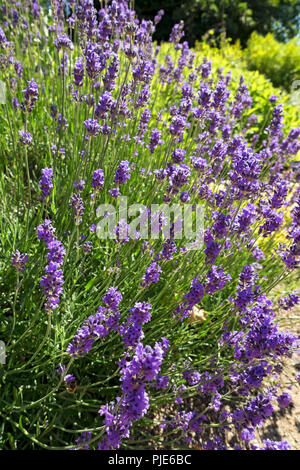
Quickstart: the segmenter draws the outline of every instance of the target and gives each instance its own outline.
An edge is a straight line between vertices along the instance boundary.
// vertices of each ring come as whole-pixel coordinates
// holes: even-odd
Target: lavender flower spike
[[[41,196],[41,200],[45,202],[50,195],[51,193],[51,189],[53,188],[53,184],[52,180],[53,176],[53,172],[51,168],[45,167],[42,171],[42,176],[39,182],[39,185],[41,189],[42,194]]]
[[[46,313],[50,313],[58,307],[63,289],[62,287],[64,283],[63,273],[61,267],[62,266],[65,254],[65,250],[63,244],[54,236],[55,230],[52,225],[50,220],[46,219],[43,224],[37,227],[38,238],[44,240],[47,246],[48,252],[47,259],[48,263],[45,269],[46,274],[41,278],[40,284],[43,289],[43,293],[46,297],[45,308]]]
[[[28,260],[28,257],[26,253],[20,253],[19,250],[16,250],[15,253],[12,254],[11,258],[11,262],[12,266],[14,266],[18,272],[24,272],[25,268],[25,264]]]

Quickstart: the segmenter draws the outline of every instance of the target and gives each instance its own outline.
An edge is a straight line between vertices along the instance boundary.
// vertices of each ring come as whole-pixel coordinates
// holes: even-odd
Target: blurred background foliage
[[[158,42],[168,41],[173,24],[182,20],[184,21],[185,40],[201,50],[201,42],[218,48],[235,60],[238,54],[244,68],[250,70],[257,70],[270,80],[275,87],[279,87],[289,92],[299,91],[300,85],[295,87],[295,82],[300,79],[300,0],[250,0],[241,2],[236,0],[218,0],[214,1],[206,0],[135,0],[135,7],[140,18],[153,19],[159,9],[164,8],[165,14],[157,27],[154,37]],[[232,50],[227,46],[232,43]]]
[[[293,91],[293,84],[295,80],[300,79],[300,47],[299,42],[296,37],[284,43],[278,42],[270,32],[264,38],[257,33],[253,32],[248,42],[245,51],[245,57],[249,70],[257,70],[262,73],[271,80],[274,86],[282,87],[289,91]]]
[[[299,34],[300,14],[300,0],[249,0],[245,1],[233,0],[150,0],[135,0],[135,8],[140,17],[152,19],[158,10],[163,8],[166,14],[157,28],[156,39],[160,41],[168,40],[173,24],[184,19],[186,39],[191,44],[203,37],[211,28],[219,35],[225,29],[227,36],[235,40],[239,39],[242,45],[245,46],[253,31],[263,35],[273,31],[277,40],[284,41],[290,39]]]

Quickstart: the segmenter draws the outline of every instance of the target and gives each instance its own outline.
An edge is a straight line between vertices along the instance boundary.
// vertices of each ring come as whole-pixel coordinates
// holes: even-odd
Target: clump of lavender
[[[48,127],[48,119],[32,120],[36,144],[49,149],[55,165],[59,201],[63,201],[73,180],[74,193],[69,201],[77,225],[76,262],[71,255],[63,274],[65,249],[49,219],[37,227],[38,238],[44,240],[47,250],[47,264],[40,284],[46,297],[45,308],[49,314],[60,306],[64,282],[67,286],[64,316],[56,315],[57,323],[47,344],[50,362],[52,345],[60,352],[61,345],[73,334],[74,321],[81,325],[67,346],[69,363],[77,363],[76,376],[67,373],[68,367],[58,365],[65,391],[55,391],[52,399],[46,389],[48,378],[38,369],[43,360],[26,369],[36,391],[41,383],[43,396],[49,396],[47,407],[66,398],[76,404],[55,409],[53,421],[70,423],[78,406],[91,410],[100,394],[103,401],[99,411],[104,424],[98,449],[117,449],[128,439],[135,424],[153,408],[170,403],[173,412],[160,422],[159,429],[173,435],[175,446],[177,437],[185,438],[188,447],[196,438],[202,450],[226,450],[225,433],[231,427],[248,449],[253,449],[256,430],[276,409],[276,404],[283,408],[290,405],[290,394],[279,391],[278,378],[282,371],[280,360],[297,349],[297,337],[278,328],[273,303],[264,293],[278,276],[300,266],[300,193],[297,188],[290,201],[288,196],[296,181],[287,161],[299,151],[300,128],[285,132],[282,105],[272,106],[271,117],[251,114],[252,98],[242,76],[237,87],[221,68],[215,73],[208,57],[198,64],[195,53],[184,41],[183,21],[173,27],[166,56],[163,45],[154,47],[153,33],[164,12],[160,10],[153,21],[139,20],[127,1],[106,1],[98,14],[92,0],[70,1],[71,15],[66,22],[72,31],[79,56],[70,71],[72,40],[64,31],[66,1],[51,1],[53,21],[46,36],[39,27],[45,23],[35,0],[28,11],[18,4],[0,9],[5,22],[0,31],[0,65],[8,75],[13,113],[19,113],[18,81],[29,75],[24,61],[19,61],[9,36],[21,28],[25,46],[30,52],[38,46],[58,56],[58,62],[52,71],[37,63],[31,75],[42,76],[39,112],[46,108],[51,112],[52,127]],[[134,226],[133,238],[127,219],[112,222],[113,242],[97,240],[93,205],[97,199],[118,205],[121,189],[132,201],[137,190],[143,207],[142,219],[150,218],[151,228],[162,240],[141,241],[141,227]],[[191,209],[193,219],[199,202],[204,205],[205,226],[203,243],[194,250],[190,249],[202,234],[197,232],[191,245],[175,238],[182,218],[171,224],[171,233],[166,235],[166,211],[152,213],[149,207],[153,199],[171,206],[173,202],[182,210]],[[26,115],[33,111],[39,96],[39,89],[33,78],[26,90],[21,108]],[[98,445],[89,428],[94,426],[86,414],[83,432],[72,446],[86,449]],[[52,168],[43,168],[39,183],[42,201],[48,201],[53,187]],[[54,207],[60,228],[64,224],[71,248],[73,238],[63,204]],[[28,256],[17,251],[12,256],[12,264],[20,274],[24,271]],[[298,293],[290,293],[278,301],[286,311],[299,303]],[[23,115],[25,128],[17,134],[22,145],[29,146],[33,140],[27,129],[28,117]],[[286,442],[263,441],[262,450],[281,450],[289,447]],[[99,295],[109,279],[120,286],[107,288],[98,309]],[[27,346],[17,340],[15,365],[19,359]],[[65,443],[66,432],[59,426],[56,441]],[[4,403],[4,412],[13,418],[14,406]],[[278,234],[285,234],[286,242],[276,247]],[[114,219],[110,209],[104,214],[104,223]],[[91,204],[84,205],[87,189],[83,177],[92,192],[87,197]],[[196,394],[201,394],[201,401],[185,400]],[[4,145],[10,141],[10,129],[8,124]],[[44,106],[50,90],[54,100]],[[29,304],[26,292],[22,314]],[[167,327],[170,342],[162,336]],[[34,165],[45,159],[41,152]],[[117,380],[122,386],[114,396]],[[279,100],[273,96],[269,101],[273,105]],[[62,82],[55,80],[58,69]]]

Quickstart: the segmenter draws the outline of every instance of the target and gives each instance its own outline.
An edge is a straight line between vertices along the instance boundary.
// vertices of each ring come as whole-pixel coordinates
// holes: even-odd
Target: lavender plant
[[[153,21],[138,20],[132,5],[124,0],[107,2],[97,15],[91,0],[70,1],[72,13],[66,22],[63,0],[53,0],[48,11],[37,1],[1,2],[0,53],[1,77],[8,89],[1,119],[1,259],[1,318],[0,337],[7,345],[7,363],[1,366],[1,420],[0,440],[2,448],[35,449],[102,449],[193,446],[202,449],[227,449],[226,434],[229,429],[239,437],[238,449],[288,449],[288,442],[256,442],[256,431],[274,411],[274,402],[285,408],[291,402],[288,392],[279,391],[281,364],[297,347],[298,337],[280,328],[275,316],[280,305],[287,310],[300,301],[296,291],[274,302],[271,290],[298,270],[300,261],[300,187],[288,163],[300,151],[299,113],[294,109],[293,123],[285,121],[284,108],[274,95],[263,98],[261,106],[254,105],[252,95],[243,77],[237,82],[191,49],[184,39],[184,23],[175,24],[168,43],[158,47],[151,39],[162,14],[161,10]],[[204,239],[191,250],[191,240],[180,236],[181,217],[175,217],[167,231],[166,211],[174,205],[189,210],[194,223],[199,204],[204,214],[204,227],[193,235]],[[142,205],[139,223],[132,225],[121,209],[125,196],[128,206]],[[106,226],[114,236],[99,237],[99,223]],[[114,208],[120,211],[119,221],[112,218]],[[155,231],[145,231],[145,219]],[[101,218],[99,208],[105,208]]]

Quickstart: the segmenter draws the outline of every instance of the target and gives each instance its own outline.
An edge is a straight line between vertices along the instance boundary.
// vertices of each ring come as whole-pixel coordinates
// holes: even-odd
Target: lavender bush
[[[7,86],[6,105],[2,105],[0,142],[1,146],[1,308],[0,339],[6,343],[7,362],[1,366],[1,448],[34,449],[126,449],[152,447],[215,449],[230,448],[225,436],[230,429],[238,438],[236,449],[289,449],[288,442],[256,442],[256,431],[273,412],[276,401],[283,408],[291,402],[288,392],[279,391],[282,361],[297,348],[298,337],[280,329],[275,317],[279,307],[289,309],[300,301],[296,292],[272,301],[272,289],[292,275],[300,266],[300,187],[289,163],[300,150],[299,112],[290,109],[288,116],[277,96],[253,97],[243,77],[238,81],[195,52],[184,41],[184,24],[175,25],[168,43],[159,47],[152,41],[155,25],[164,14],[161,10],[154,21],[139,21],[130,3],[112,0],[97,13],[91,0],[71,1],[72,15],[64,18],[64,1],[52,0],[48,11],[37,0],[1,2],[0,53],[1,79]],[[191,240],[178,236],[181,220],[175,217],[166,236],[166,213],[152,210],[153,204],[169,207],[176,203],[182,209],[189,206],[194,223],[198,205],[202,206],[204,225],[198,234],[204,241],[191,249]],[[143,204],[140,222],[146,219],[156,226],[155,236],[145,236],[138,223],[132,235],[129,218],[120,218],[112,226],[113,238],[99,237],[99,222],[110,224],[112,209],[119,209],[125,195],[128,206]],[[98,208],[107,207],[101,219]]]

